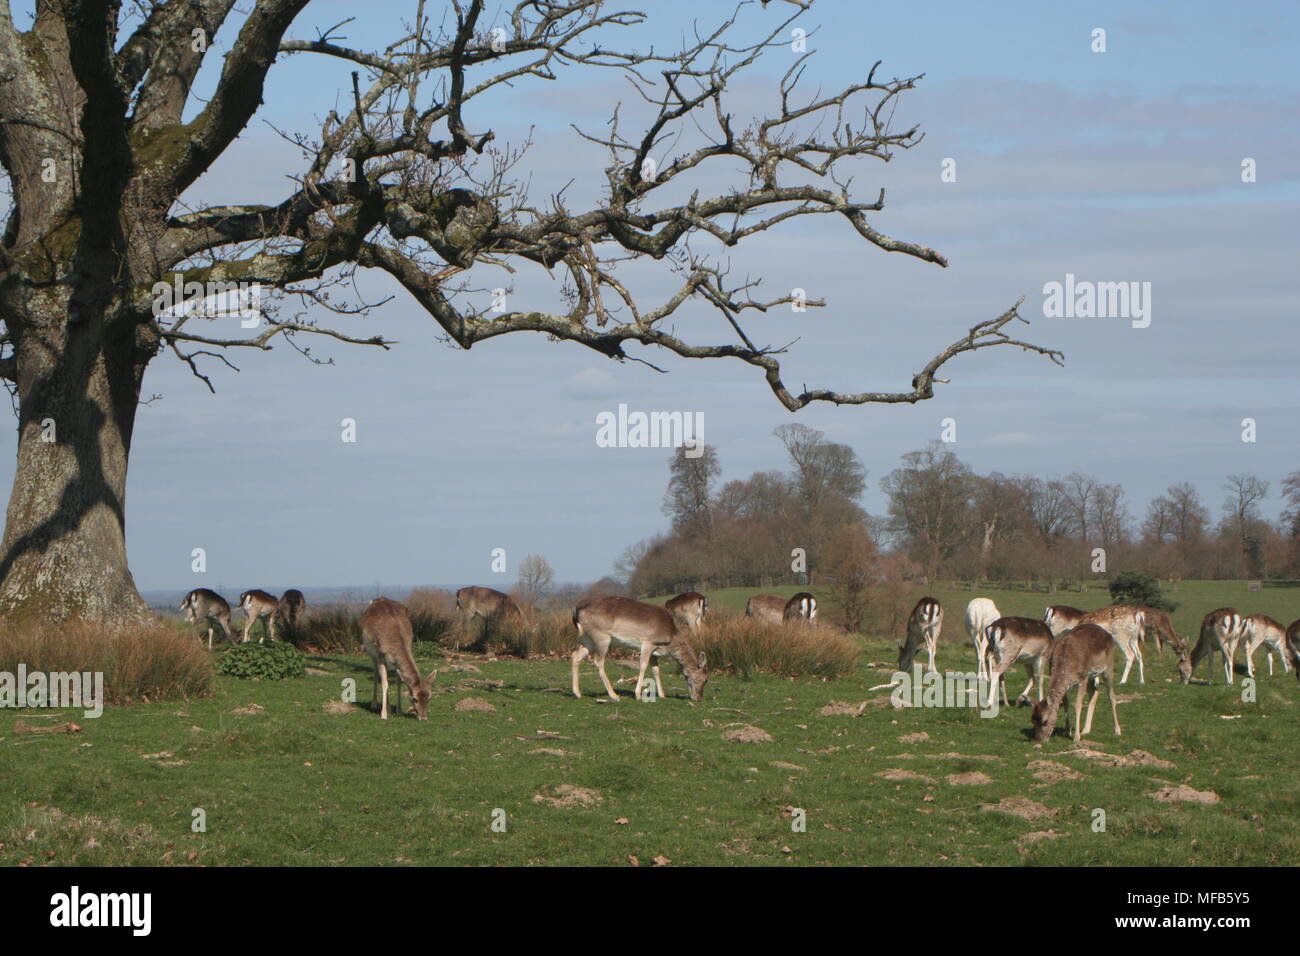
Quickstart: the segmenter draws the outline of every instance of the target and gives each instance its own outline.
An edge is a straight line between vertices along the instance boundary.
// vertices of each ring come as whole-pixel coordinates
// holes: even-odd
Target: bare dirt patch
[[[982,804],[980,809],[985,811],[1006,813],[1028,821],[1054,818],[1059,811],[1051,809],[1040,803],[1026,797],[1014,796],[1005,797],[996,804]]]
[[[535,794],[531,800],[535,803],[547,804],[558,808],[589,807],[602,803],[604,799],[599,792],[591,789],[568,784],[560,784]]]
[[[1140,750],[1133,750],[1127,756],[1118,754],[1110,754],[1103,751],[1087,747],[1066,751],[1070,755],[1084,759],[1095,760],[1103,766],[1111,766],[1124,767],[1137,766],[1152,767],[1164,769],[1175,769],[1176,765],[1171,762],[1159,758],[1148,752]]]
[[[918,780],[927,783],[935,783],[934,778],[914,772],[910,770],[897,768],[891,768],[874,774],[876,777],[888,780],[898,781],[905,780]]]
[[[240,707],[236,707],[230,711],[231,714],[240,715],[253,715],[265,713],[265,707],[255,703],[251,703]]]
[[[765,743],[774,741],[772,736],[760,728],[750,725],[743,725],[725,731],[722,735],[723,739],[731,742],[748,743]]]
[[[918,732],[905,734],[898,737],[898,743],[907,745],[927,742],[931,739],[927,732],[922,731]]]
[[[360,709],[352,704],[344,701],[335,699],[326,702],[322,705],[322,709],[325,713],[334,714],[346,714],[356,712]]]
[[[1221,799],[1218,794],[1213,791],[1199,791],[1184,784],[1177,787],[1166,786],[1148,795],[1159,802],[1176,804],[1184,802],[1210,805],[1219,803]]]
[[[822,717],[839,716],[859,716],[866,708],[868,702],[855,703],[839,701],[833,701],[820,709],[817,714]]]
[[[1031,771],[1034,778],[1048,784],[1056,783],[1068,779],[1083,779],[1085,775],[1072,770],[1067,766],[1058,762],[1049,760],[1033,760],[1027,765],[1027,769]]]
[[[768,765],[780,769],[802,771],[806,770],[807,768],[795,764],[782,761],[770,761]]]
[[[454,710],[460,712],[476,711],[483,712],[496,712],[496,707],[482,697],[467,697],[460,700],[454,705]]]
[[[946,778],[947,783],[952,786],[962,786],[985,785],[993,782],[992,778],[981,772],[977,771],[968,771],[968,772],[949,774]]]

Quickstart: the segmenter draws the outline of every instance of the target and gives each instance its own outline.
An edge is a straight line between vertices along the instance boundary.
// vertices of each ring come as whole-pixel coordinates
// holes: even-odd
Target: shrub
[[[343,604],[311,608],[290,637],[295,647],[325,654],[359,654],[363,651],[360,633],[359,612]]]
[[[577,634],[572,622],[572,609],[561,611],[527,614],[524,620],[501,620],[485,622],[479,642],[498,653],[525,658],[541,656],[567,656],[577,647]]]
[[[1178,604],[1164,600],[1158,580],[1152,574],[1142,571],[1125,571],[1116,575],[1110,583],[1109,590],[1113,603],[1152,607],[1166,612],[1173,612]]]
[[[240,644],[222,653],[217,666],[219,672],[225,675],[245,679],[276,680],[305,676],[304,656],[298,649],[287,643],[276,642],[267,644]]]
[[[16,674],[21,663],[30,672],[90,672],[104,674],[104,693],[109,702],[120,704],[141,701],[209,695],[214,671],[210,653],[196,640],[159,619],[133,627],[111,628],[85,623],[11,626],[0,621],[0,670]]]
[[[840,630],[824,625],[780,625],[763,622],[740,615],[711,615],[704,627],[687,638],[695,651],[707,655],[707,668],[711,673],[721,671],[737,674],[746,680],[753,672],[764,672],[784,676],[815,676],[834,678],[854,671],[861,651],[859,643]]]

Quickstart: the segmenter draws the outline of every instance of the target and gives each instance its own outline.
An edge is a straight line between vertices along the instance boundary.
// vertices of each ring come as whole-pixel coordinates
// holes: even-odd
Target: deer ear
[[[436,667],[431,669],[424,681],[425,685],[429,687],[433,685],[438,671]]]
[[[707,665],[707,656],[705,653],[701,652],[698,656],[699,666],[704,669]]]

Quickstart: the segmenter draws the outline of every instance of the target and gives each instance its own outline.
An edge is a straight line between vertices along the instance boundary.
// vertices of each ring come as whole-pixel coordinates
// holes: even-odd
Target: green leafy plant
[[[241,644],[223,653],[216,668],[222,674],[243,679],[278,680],[305,676],[305,658],[293,645],[278,642],[269,644]]]
[[[1125,571],[1116,575],[1108,587],[1113,603],[1152,607],[1167,612],[1174,612],[1178,604],[1164,600],[1158,580],[1152,574],[1142,571]]]

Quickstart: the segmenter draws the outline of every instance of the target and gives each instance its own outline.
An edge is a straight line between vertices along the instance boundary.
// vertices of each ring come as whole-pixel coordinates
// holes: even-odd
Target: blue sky
[[[128,492],[128,549],[140,588],[508,583],[525,554],[545,554],[562,581],[598,578],[627,545],[660,529],[666,451],[597,448],[595,414],[618,407],[703,412],[706,440],[718,448],[726,480],[783,464],[774,426],[800,420],[855,448],[869,471],[867,509],[884,510],[876,481],[955,418],[958,454],[976,470],[1055,476],[1078,470],[1123,485],[1135,517],[1171,482],[1193,481],[1216,512],[1226,474],[1254,471],[1274,487],[1299,465],[1295,377],[1299,300],[1293,279],[1300,192],[1300,82],[1292,63],[1300,32],[1300,7],[1292,3],[1036,3],[888,5],[820,1],[806,19],[815,32],[805,85],[838,88],[861,78],[877,58],[885,75],[927,75],[898,105],[897,125],[919,123],[927,136],[917,148],[854,167],[859,196],[887,188],[886,209],[871,219],[882,232],[935,247],[951,260],[947,270],[876,250],[831,219],[767,234],[731,253],[735,271],[760,276],[772,296],[799,286],[828,301],[828,309],[768,315],[747,325],[758,341],[801,339],[784,362],[786,383],[853,390],[906,388],[913,371],[968,328],[1026,295],[1024,336],[1067,353],[1065,369],[1019,351],[989,350],[951,362],[936,399],[913,406],[809,407],[792,418],[749,366],[649,355],[668,375],[521,333],[461,351],[436,341],[434,324],[405,296],[344,327],[401,340],[391,352],[313,342],[335,365],[312,367],[290,348],[234,356],[239,373],[213,368],[214,397],[173,358],[161,355],[148,372],[144,393],[164,396],[139,412]],[[524,83],[469,112],[469,126],[517,143],[534,127],[528,163],[538,198],[572,180],[572,196],[598,196],[604,155],[579,143],[569,122],[596,130],[626,90],[606,73],[570,70],[555,83]],[[345,67],[303,55],[277,65],[259,119],[187,198],[191,203],[279,200],[302,165],[265,122],[310,133],[348,88]],[[1082,280],[1152,282],[1152,325],[1135,330],[1126,319],[1055,319],[1042,316],[1043,285],[1072,273]],[[655,2],[650,25],[625,36],[669,47],[694,18],[711,25],[731,4]],[[381,46],[396,35],[414,3],[380,0],[345,31],[354,45]],[[791,54],[774,50],[736,91],[737,105],[763,111]],[[679,333],[696,341],[727,341],[714,312],[692,305],[676,318]],[[354,2],[314,2],[291,35],[305,38],[355,12]],[[555,287],[543,272],[524,269],[514,280],[516,301],[550,306]],[[0,432],[0,481],[12,478],[13,428]],[[662,274],[637,271],[648,302],[670,290]],[[742,15],[764,25],[785,14],[776,2]],[[489,573],[492,548],[507,549],[508,574]],[[209,554],[203,581],[189,571],[193,547]],[[339,441],[341,419],[357,420],[358,442]],[[1241,183],[1242,158],[1257,160],[1258,182]],[[1240,442],[1242,418],[1258,421],[1258,441]],[[1107,53],[1089,51],[1093,28],[1107,30]],[[957,160],[957,183],[939,181],[944,158]],[[744,181],[706,172],[703,189]],[[375,296],[392,291],[379,277],[363,279]]]

